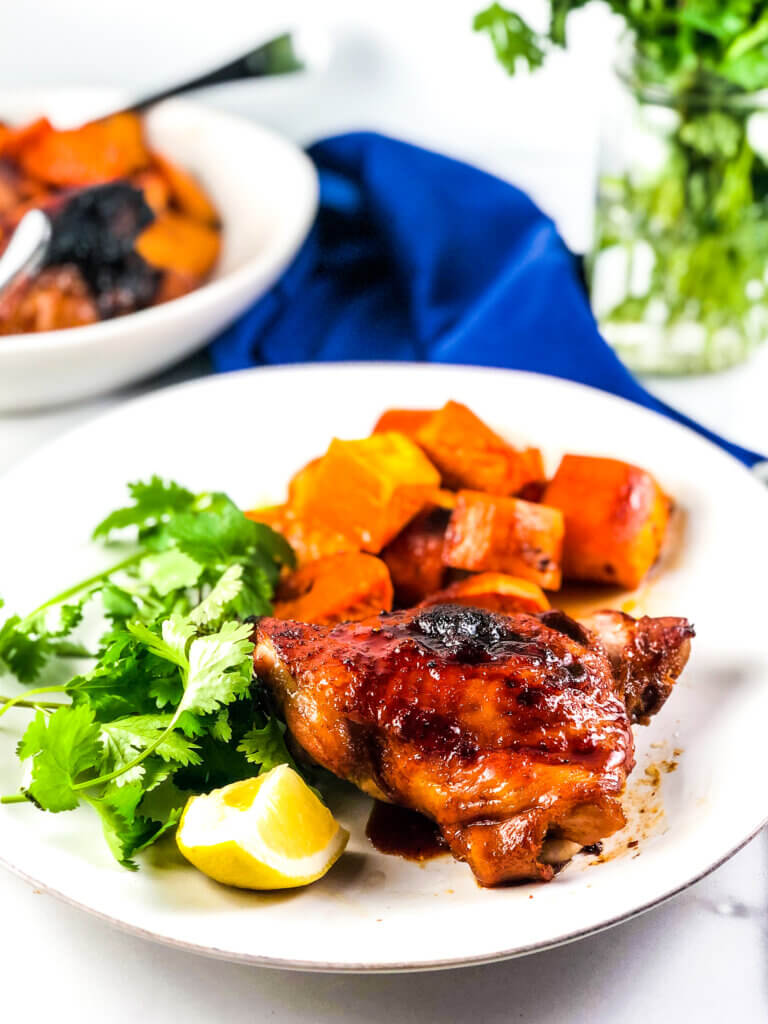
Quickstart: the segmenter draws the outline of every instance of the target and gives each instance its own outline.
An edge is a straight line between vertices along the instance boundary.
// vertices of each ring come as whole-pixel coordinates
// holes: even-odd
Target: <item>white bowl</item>
[[[223,226],[223,251],[211,281],[184,297],[125,316],[85,326],[46,332],[0,337],[0,412],[26,409],[92,396],[151,375],[204,345],[266,291],[288,265],[306,237],[317,208],[318,189],[315,168],[299,148],[254,123],[186,100],[169,100],[151,110],[145,119],[150,144],[196,175],[209,192],[220,213]],[[23,122],[43,113],[66,115],[111,99],[119,105],[119,94],[94,88],[0,92],[0,119]]]

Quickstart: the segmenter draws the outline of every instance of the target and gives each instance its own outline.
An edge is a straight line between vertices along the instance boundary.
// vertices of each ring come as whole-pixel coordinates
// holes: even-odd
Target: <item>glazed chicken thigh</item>
[[[612,612],[598,613],[583,626],[561,612],[505,615],[465,606],[437,605],[330,627],[263,617],[255,628],[255,668],[274,694],[294,738],[311,758],[372,796],[419,811],[437,823],[454,856],[467,862],[482,885],[552,877],[555,869],[547,852],[553,839],[587,846],[611,834],[626,822],[619,799],[635,758],[630,718],[646,720],[664,701],[687,659],[692,629],[684,619],[635,619]]]

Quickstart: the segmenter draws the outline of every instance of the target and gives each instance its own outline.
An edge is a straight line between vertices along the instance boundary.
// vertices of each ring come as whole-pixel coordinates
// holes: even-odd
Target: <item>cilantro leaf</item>
[[[147,649],[128,630],[116,629],[108,636],[97,663],[89,673],[70,680],[68,687],[74,703],[87,703],[94,711],[98,720],[103,722],[132,713],[150,713],[158,708],[153,692],[166,678],[178,701],[182,690],[178,667]]]
[[[139,611],[138,607],[133,597],[124,589],[111,582],[107,582],[101,589],[101,598],[104,612],[107,617],[113,620],[118,619],[126,620],[137,616]]]
[[[195,638],[189,648],[189,668],[183,697],[179,705],[180,710],[201,714],[214,712],[224,705],[246,695],[249,689],[253,673],[252,657],[254,646],[250,638],[252,627],[246,623],[226,622],[217,633]]]
[[[176,722],[176,726],[187,738],[196,739],[204,735],[210,726],[210,720],[198,717],[192,713],[184,710],[178,717]]]
[[[133,843],[132,854],[140,852],[156,842],[169,831],[177,827],[183,811],[183,806],[171,810],[162,822],[154,818],[147,818],[142,816],[139,820],[145,823],[145,830],[139,841]]]
[[[182,551],[203,564],[213,563],[218,564],[225,563],[231,555],[245,551],[255,543],[253,532],[250,527],[254,525],[231,501],[219,498],[216,502],[215,511],[204,511],[197,513],[186,513],[175,516],[168,528],[168,532]]]
[[[215,717],[211,730],[211,736],[215,739],[224,743],[227,743],[231,740],[233,731],[227,710],[222,708]]]
[[[260,566],[251,564],[245,568],[243,578],[244,585],[241,592],[232,604],[232,610],[238,617],[245,619],[255,615],[271,614],[273,609],[271,601],[277,581],[277,576],[267,572]]]
[[[22,620],[17,614],[8,618],[0,629],[0,660],[20,682],[27,683],[34,681],[38,676],[50,657],[49,646],[44,636],[29,632],[23,628]]]
[[[195,497],[191,492],[172,481],[166,482],[155,474],[147,483],[139,481],[129,485],[129,490],[134,500],[134,504],[112,512],[93,529],[93,539],[106,538],[114,531],[136,525],[141,529],[160,524],[171,515],[187,509],[194,503]]]
[[[208,508],[198,512],[188,512],[177,515],[168,523],[167,532],[181,550],[203,565],[216,565],[224,567],[234,560],[247,561],[255,557],[263,559],[265,564],[292,566],[295,562],[293,551],[283,537],[264,524],[253,522],[225,495],[215,493]]]
[[[104,804],[109,806],[111,810],[120,815],[125,822],[131,822],[135,816],[138,806],[145,794],[145,789],[138,781],[118,786],[114,783],[107,786],[101,798]]]
[[[82,622],[84,605],[91,595],[87,593],[77,602],[73,604],[64,604],[57,607],[59,623],[53,627],[46,622],[43,628],[49,637],[54,638],[66,637]]]
[[[233,782],[254,776],[254,768],[232,742],[226,743],[219,742],[209,735],[204,735],[199,742],[199,750],[202,759],[199,765],[179,769],[174,776],[174,784],[180,789],[198,793],[221,787]]]
[[[128,631],[138,639],[153,653],[161,658],[172,662],[185,671],[188,667],[188,659],[186,653],[186,649],[195,631],[193,625],[176,616],[164,621],[161,626],[162,636],[159,636],[141,622],[135,621],[128,623]]]
[[[32,758],[31,783],[27,790],[36,803],[44,809],[55,812],[74,809],[79,803],[78,793],[73,789],[79,775],[100,763],[103,751],[99,727],[95,722],[93,711],[86,706],[67,706],[57,710],[47,720],[42,712],[38,712],[28,728],[19,746],[19,757],[23,760]]]
[[[527,65],[529,70],[534,70],[544,64],[545,54],[541,37],[516,13],[506,9],[498,3],[494,3],[474,17],[473,30],[487,32],[491,39],[498,59],[510,74],[514,74],[521,62]]]
[[[248,520],[253,528],[251,532],[254,538],[254,542],[268,561],[262,565],[263,569],[283,566],[289,568],[296,568],[296,557],[292,547],[282,535],[266,524]]]
[[[140,783],[132,782],[100,798],[90,800],[92,805],[100,815],[103,834],[109,848],[118,863],[130,870],[137,870],[138,866],[132,858],[136,845],[142,843],[148,834],[147,823],[141,820],[136,820],[136,808],[142,796],[142,789]]]
[[[172,808],[163,820],[158,821],[136,812],[146,792],[138,782],[120,787],[108,789],[102,797],[89,800],[100,815],[104,837],[115,859],[123,866],[131,870],[137,870],[137,865],[133,859],[136,854],[158,840],[163,834],[177,825],[181,815],[181,808]]]
[[[50,642],[50,651],[52,655],[63,658],[86,658],[93,657],[92,653],[82,644],[66,639],[52,639]]]
[[[55,622],[49,625],[48,620],[54,616],[49,612],[41,612],[25,619],[17,615],[9,617],[0,628],[0,661],[22,682],[28,683],[35,680],[53,656],[87,655],[82,646],[69,643],[64,640],[82,621],[84,605],[91,595],[88,591],[78,602],[60,605],[55,612]]]
[[[260,766],[260,773],[268,771],[281,764],[287,764],[297,770],[297,765],[287,748],[284,737],[286,729],[285,724],[275,718],[270,718],[263,727],[254,727],[247,732],[237,747],[238,751],[242,752],[250,763]]]
[[[133,715],[102,724],[102,738],[104,739],[105,751],[113,760],[113,769],[132,760],[135,755],[151,745],[163,734],[162,740],[154,747],[154,752],[164,761],[186,765],[199,763],[199,756],[195,750],[195,746],[186,737],[175,731],[165,734],[171,722],[172,715]],[[123,781],[125,776],[115,782]]]
[[[158,709],[162,709],[171,706],[176,706],[179,702],[183,693],[183,684],[178,671],[154,674],[149,684],[149,694],[154,700]]]
[[[22,737],[17,744],[16,751],[19,760],[23,761],[33,757],[42,750],[46,740],[47,728],[47,716],[40,710],[29,723]]]
[[[200,578],[203,568],[199,563],[182,551],[172,549],[146,556],[139,564],[139,574],[142,580],[150,584],[153,590],[161,596],[166,596],[173,591],[194,586]]]
[[[239,564],[229,565],[209,593],[190,613],[189,620],[196,625],[206,625],[220,622],[226,610],[231,607],[243,590],[243,566]]]

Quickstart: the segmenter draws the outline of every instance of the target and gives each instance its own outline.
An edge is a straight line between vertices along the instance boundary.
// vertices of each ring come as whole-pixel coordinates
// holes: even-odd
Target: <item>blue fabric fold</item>
[[[308,150],[320,177],[320,206],[316,224],[295,260],[271,291],[210,345],[214,368],[220,372],[264,364],[351,360],[403,360],[496,366],[544,373],[590,385],[658,411],[706,436],[750,467],[764,457],[720,437],[655,398],[639,384],[600,335],[588,304],[576,261],[549,220],[521,190],[465,163],[374,133],[351,133],[319,142]]]

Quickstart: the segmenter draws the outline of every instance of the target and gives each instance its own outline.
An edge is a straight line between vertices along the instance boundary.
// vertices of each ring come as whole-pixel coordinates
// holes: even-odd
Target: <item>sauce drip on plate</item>
[[[410,860],[423,861],[429,860],[447,852],[447,846],[436,825],[421,814],[398,806],[376,801],[370,814],[366,828],[366,837],[379,852],[403,857]]]

